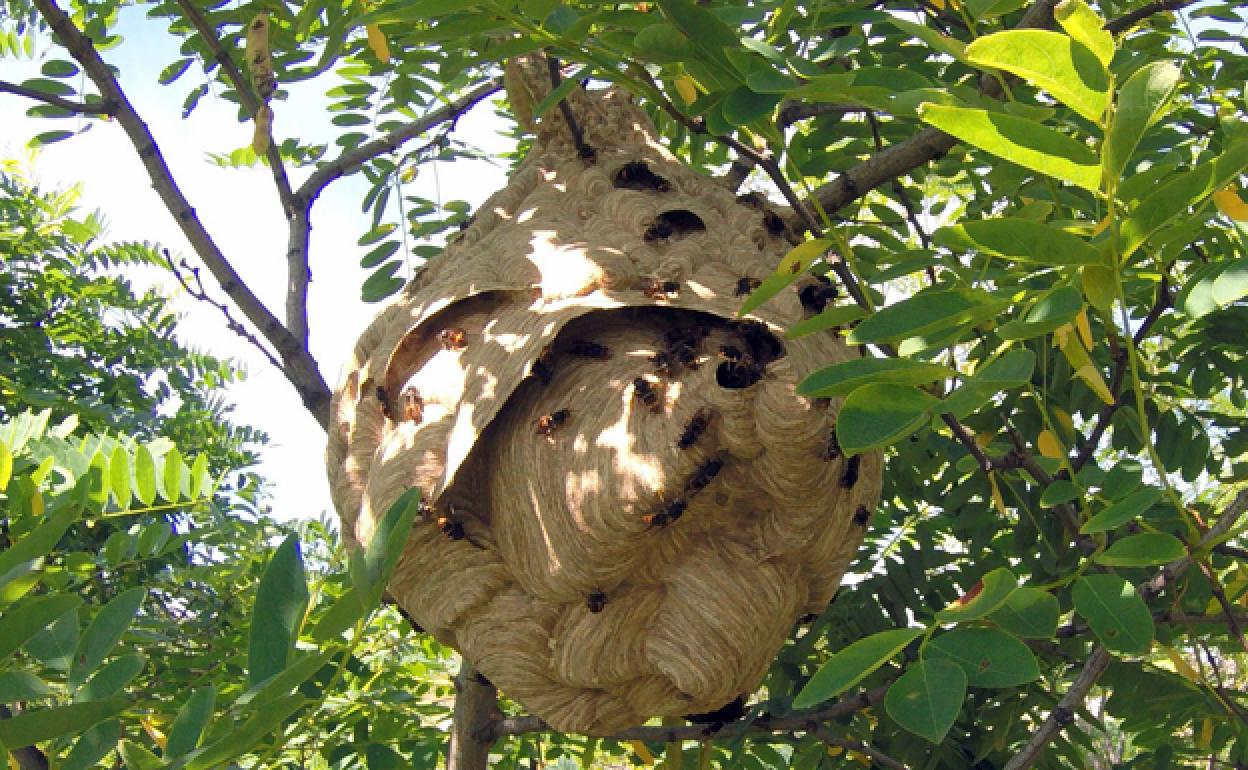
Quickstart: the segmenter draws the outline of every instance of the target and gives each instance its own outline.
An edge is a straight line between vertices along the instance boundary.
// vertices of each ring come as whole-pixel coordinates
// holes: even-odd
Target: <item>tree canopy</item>
[[[106,659],[132,617],[150,623],[158,610],[123,592],[81,610],[66,607],[87,589],[73,580],[51,494],[86,523],[156,499],[140,445],[105,443],[7,407],[5,520],[12,544],[0,560],[28,566],[4,613],[27,624],[10,676],[21,714],[0,722],[0,741],[56,757],[89,739],[131,767],[316,766],[479,766],[488,750],[499,764],[643,761],[681,767],[682,740],[703,740],[702,761],[725,767],[977,767],[1240,766],[1248,764],[1244,547],[1248,295],[1244,11],[1231,3],[935,0],[903,5],[874,2],[483,2],[384,0],[365,4],[144,2],[151,32],[183,41],[160,78],[187,111],[216,87],[256,129],[250,148],[207,147],[221,164],[267,165],[287,217],[289,281],[284,309],[263,306],[236,257],[222,252],[160,155],[160,145],[126,96],[127,81],[107,65],[121,3],[8,0],[0,26],[0,54],[18,56],[47,44],[42,78],[0,85],[6,104],[25,97],[50,126],[36,141],[75,140],[56,118],[97,115],[132,140],[136,159],[217,285],[202,291],[226,298],[323,425],[330,391],[306,341],[323,314],[307,303],[311,226],[317,195],[345,174],[365,177],[361,300],[376,303],[400,291],[403,263],[427,258],[470,212],[405,193],[415,168],[471,152],[454,137],[460,115],[501,89],[507,60],[540,53],[553,62],[553,98],[532,100],[513,88],[502,113],[560,119],[559,99],[581,85],[623,87],[649,111],[671,150],[692,166],[785,203],[784,223],[803,240],[742,303],[748,313],[808,273],[828,276],[839,291],[787,334],[840,333],[865,356],[817,371],[799,387],[810,398],[842,398],[835,451],[888,450],[884,495],[848,582],[823,614],[798,625],[742,717],[722,726],[641,725],[609,741],[554,734],[504,700],[504,720],[473,722],[493,688],[461,675],[449,750],[440,731],[450,719],[448,653],[375,609],[387,571],[386,536],[367,554],[343,557],[319,524],[302,533],[319,549],[303,554],[289,538],[262,564],[251,551],[232,569],[223,551],[262,542],[264,528],[235,532],[234,502],[184,502],[180,485],[165,501],[212,513],[224,534],[183,560],[235,614],[220,640],[199,639],[226,663],[187,652],[198,690],[90,689],[82,663],[58,666],[37,639],[79,639],[92,669]],[[86,432],[117,429],[109,415],[130,409],[124,428],[145,440],[159,431],[140,417],[167,396],[147,377],[162,349],[181,362],[170,382],[197,383],[218,365],[170,347],[159,303],[114,282],[79,281],[89,267],[162,262],[145,246],[90,248],[91,222],[69,219],[55,199],[15,187],[5,200],[0,244],[23,266],[0,280],[2,311],[21,350],[59,350],[54,381],[0,367],[6,393],[62,417],[78,402]],[[323,83],[332,145],[273,130],[287,86],[302,79]],[[236,465],[235,428],[190,425],[219,419],[208,400],[191,401],[207,417],[165,427]],[[141,321],[104,333],[92,304],[102,291]],[[70,713],[109,741],[25,727]],[[155,643],[149,634],[99,669],[96,678]],[[41,473],[47,445],[86,441]],[[406,498],[387,518],[400,539],[415,502]],[[135,469],[107,477],[96,456]],[[185,603],[174,614],[193,623],[200,609]],[[33,218],[52,227],[17,229]]]

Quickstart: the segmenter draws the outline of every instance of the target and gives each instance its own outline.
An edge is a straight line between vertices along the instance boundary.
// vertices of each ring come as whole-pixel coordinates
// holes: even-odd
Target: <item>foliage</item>
[[[636,3],[387,0],[350,7],[316,1],[201,7],[210,38],[189,19],[186,3],[158,2],[145,7],[186,42],[161,79],[184,93],[188,111],[217,79],[243,105],[212,46],[240,53],[247,22],[262,11],[271,15],[274,68],[282,85],[325,75],[335,146],[347,152],[487,80],[510,58],[541,49],[571,65],[566,80],[614,81],[642,100],[673,150],[699,169],[722,172],[733,151],[754,165],[755,184],[811,205],[792,220],[811,235],[745,303],[748,309],[790,288],[793,266],[836,277],[845,297],[789,332],[791,336],[838,328],[866,357],[819,371],[801,386],[806,395],[846,397],[835,437],[843,452],[885,447],[891,455],[884,491],[848,585],[821,616],[796,628],[749,711],[759,730],[715,741],[703,756],[721,767],[844,767],[867,750],[907,766],[1047,767],[1203,765],[1248,763],[1248,714],[1242,695],[1246,645],[1236,613],[1248,587],[1247,553],[1236,545],[1244,479],[1248,265],[1242,181],[1248,158],[1240,10],[1230,4],[1145,3],[1128,0],[1026,4],[1020,0],[936,0],[910,12],[866,2]],[[404,175],[432,157],[454,158],[465,149],[440,133],[418,147],[365,158],[367,300],[398,292],[403,234],[429,240],[467,216],[465,208],[404,198]],[[402,753],[429,757],[436,739],[397,720],[444,702],[412,700],[394,711],[368,712],[356,701],[324,722],[326,744],[310,732],[309,711],[286,718],[278,746],[328,745],[379,768],[400,761],[371,743],[379,719]],[[527,735],[495,745],[505,767],[535,754],[540,758],[620,756],[619,744]],[[389,666],[379,658],[367,676],[331,678],[323,690],[375,677],[387,693],[429,694],[413,664]],[[762,728],[799,710],[831,705],[838,718],[799,738]],[[73,61],[51,58],[37,89],[86,102]],[[111,29],[117,2],[75,6],[84,29],[101,49],[117,42]],[[291,169],[324,163],[334,152],[293,139],[278,146]],[[25,31],[33,14],[24,0],[9,0],[8,40]],[[226,150],[217,162],[243,164],[252,158]],[[292,670],[288,650],[264,665]],[[410,256],[435,254],[437,243],[421,243]],[[272,636],[289,646],[293,627]],[[633,747],[643,760],[658,744]]]
[[[204,452],[217,472],[254,462],[252,443],[265,440],[262,432],[229,423],[227,405],[218,390],[240,376],[230,363],[186,348],[174,335],[176,321],[165,297],[153,289],[138,293],[122,271],[134,272],[141,268],[165,269],[164,260],[152,243],[99,243],[105,225],[97,213],[76,217],[76,189],[49,194],[33,187],[21,177],[14,163],[0,176],[0,255],[6,268],[0,275],[0,316],[5,328],[0,359],[0,415],[10,417],[26,409],[50,409],[55,421],[73,415],[91,431],[123,430],[145,440],[162,434],[191,451]]]

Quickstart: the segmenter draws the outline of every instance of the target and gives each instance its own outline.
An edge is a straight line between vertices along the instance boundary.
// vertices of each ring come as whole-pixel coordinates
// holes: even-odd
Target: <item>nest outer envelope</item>
[[[826,448],[840,402],[819,404],[795,395],[796,383],[819,368],[855,356],[832,331],[783,342],[783,350],[748,387],[724,387],[724,345],[750,350],[750,339],[735,322],[739,278],[763,278],[791,247],[784,234],[766,226],[762,209],[682,165],[661,146],[647,117],[623,93],[578,91],[568,97],[596,159],[581,159],[557,110],[549,110],[534,147],[505,187],[483,205],[473,221],[362,334],[333,401],[327,460],[333,496],[348,544],[366,544],[386,508],[408,487],[421,487],[432,510],[462,525],[466,537],[450,539],[430,515],[416,522],[387,592],[421,627],[460,652],[505,693],[561,731],[606,735],[654,716],[708,712],[756,688],[799,615],[824,609],[863,535],[854,517],[875,508],[880,489],[879,453],[827,459]],[[668,330],[700,328],[696,364],[659,375],[649,358],[664,348]],[[774,339],[806,314],[792,289],[762,306],[751,317],[766,324]],[[691,211],[705,229],[648,234],[661,214]],[[658,189],[616,181],[621,168],[638,162],[666,181]],[[678,520],[660,528],[645,519],[680,500],[688,505]],[[424,401],[419,419],[405,419],[398,398],[413,387]],[[677,445],[694,416],[708,417],[706,430],[686,449]],[[565,408],[570,416],[547,437],[534,428],[540,418]],[[570,350],[579,339],[608,347],[609,359],[582,357]],[[658,411],[642,401],[633,382],[640,375],[654,386]],[[721,471],[697,491],[689,483],[713,459]],[[447,328],[464,330],[465,347],[446,347],[439,337]],[[534,361],[549,350],[550,381],[533,374]],[[645,292],[653,280],[678,282],[676,293]],[[588,596],[603,593],[606,606],[593,613]]]

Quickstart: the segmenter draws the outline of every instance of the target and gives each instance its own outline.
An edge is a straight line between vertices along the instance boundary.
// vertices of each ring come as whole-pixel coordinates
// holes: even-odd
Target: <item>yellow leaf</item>
[[[1202,721],[1201,729],[1198,737],[1196,743],[1197,748],[1204,750],[1209,748],[1212,742],[1214,729],[1214,723],[1211,717],[1205,717]]]
[[[167,736],[149,719],[143,717],[140,721],[144,730],[148,735],[162,750],[166,748],[167,742]]]
[[[417,178],[419,171],[419,166],[413,163],[403,167],[402,171],[400,173],[400,181],[404,183],[409,183],[413,181]]]
[[[634,752],[642,761],[645,765],[653,765],[655,762],[655,758],[646,745],[641,740],[631,740],[630,745]]]
[[[1085,347],[1090,350],[1095,346],[1090,327],[1087,315],[1086,305],[1076,317],[1076,327]]]
[[[45,505],[40,492],[36,491],[31,498],[31,515],[37,517],[42,516],[45,509]]]
[[[844,752],[844,749],[840,746],[833,745],[829,745],[826,750],[827,756],[834,757],[838,756]]]
[[[1107,267],[1098,265],[1085,265],[1081,271],[1082,284],[1084,295],[1093,306],[1105,316],[1109,316],[1116,294],[1116,285],[1113,270]]]
[[[946,3],[942,0],[931,0],[931,6],[939,10],[943,10],[946,6]]]
[[[673,86],[685,104],[691,104],[696,100],[698,93],[694,80],[689,75],[683,75],[674,81]]]
[[[254,124],[252,147],[257,156],[263,156],[270,147],[273,112],[270,106],[263,103],[256,112]]]
[[[1055,341],[1072,368],[1076,371],[1092,364],[1090,357],[1080,341],[1072,325],[1068,324],[1054,331]]]
[[[976,445],[982,449],[988,447],[991,443],[994,437],[994,434],[989,432],[983,432],[975,435],[974,437]]]
[[[1106,230],[1110,223],[1110,216],[1106,215],[1093,229],[1091,234],[1094,236],[1098,235]]]
[[[378,60],[383,63],[389,63],[391,59],[391,55],[385,35],[381,31],[377,24],[366,25],[367,40],[370,48]]]
[[[1213,194],[1212,199],[1218,210],[1223,214],[1233,220],[1240,221],[1248,221],[1248,205],[1240,197],[1232,185]]]
[[[1166,654],[1174,667],[1175,671],[1186,678],[1194,682],[1200,682],[1200,675],[1195,671],[1178,650],[1171,647],[1165,647]]]
[[[20,764],[17,759],[12,753],[6,752],[8,759],[8,767],[12,770],[23,770]]]
[[[1070,413],[1060,407],[1052,406],[1050,409],[1053,420],[1063,436],[1072,441],[1075,436],[1075,430]]]
[[[1090,364],[1089,365],[1079,368],[1074,372],[1075,376],[1080,378],[1099,398],[1107,404],[1113,404],[1115,400],[1113,395],[1109,390],[1099,370],[1094,366]]]
[[[1065,458],[1065,452],[1060,442],[1056,436],[1052,431],[1046,429],[1041,431],[1036,440],[1036,445],[1042,456],[1059,460]]]
[[[829,239],[812,239],[796,246],[783,257],[776,269],[777,275],[798,273],[808,269],[816,261],[833,245]]]
[[[991,494],[993,503],[998,512],[1003,516],[1007,515],[1007,511],[998,485],[994,474],[990,472],[988,475],[988,479],[991,490]]]

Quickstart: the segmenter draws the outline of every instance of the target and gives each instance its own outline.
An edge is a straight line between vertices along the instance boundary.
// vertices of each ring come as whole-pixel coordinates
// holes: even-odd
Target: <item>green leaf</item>
[[[1212,284],[1211,295],[1214,302],[1222,306],[1228,305],[1248,295],[1248,258],[1241,258],[1225,266]]]
[[[176,759],[195,749],[212,714],[216,693],[214,685],[210,684],[204,687],[195,689],[187,699],[178,713],[170,730],[164,754],[167,758]]]
[[[391,257],[398,251],[402,244],[397,240],[391,240],[389,241],[383,241],[367,253],[360,261],[360,267],[370,269],[375,267]]]
[[[69,674],[69,684],[74,685],[81,684],[91,672],[95,670],[118,642],[129,627],[147,595],[147,588],[135,587],[119,594],[98,611],[80,638]]]
[[[1040,671],[1035,656],[1018,638],[1002,631],[990,628],[963,628],[935,636],[924,648],[927,659],[940,658],[956,663],[965,673],[970,686],[993,688],[1013,687],[1039,679]]]
[[[983,617],[998,609],[1018,587],[1017,578],[1009,569],[1002,567],[993,570],[984,575],[979,582],[980,590],[963,604],[953,604],[937,612],[935,618],[940,623],[959,623]]]
[[[1154,622],[1147,606],[1130,583],[1115,574],[1083,575],[1075,581],[1072,591],[1072,598],[1075,610],[1087,620],[1094,634],[1107,649],[1124,654],[1144,654],[1151,648],[1154,635]]]
[[[593,67],[583,67],[578,72],[562,80],[558,87],[554,89],[533,108],[533,116],[537,118],[545,115],[547,111],[561,101],[593,73]]]
[[[296,640],[309,599],[298,537],[292,534],[278,547],[259,583],[249,631],[248,682],[255,685],[282,671],[285,667]]]
[[[1053,507],[1073,500],[1082,495],[1082,491],[1077,484],[1067,479],[1057,479],[1046,487],[1041,495],[1040,504],[1045,507]]]
[[[943,34],[932,28],[890,15],[885,18],[888,23],[909,34],[921,40],[934,50],[948,55],[958,61],[965,61],[965,44],[958,40]]]
[[[816,315],[793,324],[786,331],[785,336],[789,339],[797,339],[808,335],[844,325],[864,317],[867,313],[864,309],[854,303],[840,306],[834,306]]]
[[[1081,291],[1069,286],[1060,286],[1043,295],[1037,302],[1028,309],[1023,317],[998,326],[997,332],[1003,339],[1018,340],[1031,338],[1049,333],[1073,321],[1083,307],[1083,299]]]
[[[285,669],[257,685],[251,687],[236,699],[233,705],[235,708],[246,706],[254,710],[262,707],[266,704],[291,693],[294,688],[300,685],[321,670],[332,657],[332,651],[322,651],[316,653],[299,656],[289,663]]]
[[[138,652],[122,655],[99,668],[83,686],[75,694],[74,700],[78,702],[98,700],[118,694],[131,680],[141,672],[146,664],[146,657]]]
[[[26,711],[7,719],[0,720],[0,742],[11,747],[27,746],[62,736],[80,733],[94,725],[122,711],[128,703],[126,698],[118,696],[102,700],[83,703],[76,703],[45,709]]]
[[[934,658],[916,662],[889,688],[884,701],[886,711],[901,727],[935,744],[942,741],[958,715],[967,690],[967,676],[961,666],[948,660]]]
[[[777,270],[771,275],[767,276],[755,290],[746,298],[738,312],[738,316],[746,315],[766,302],[791,284],[807,270],[826,252],[833,246],[829,239],[812,239],[799,244],[789,251],[781,261]]]
[[[144,445],[140,445],[137,449],[135,457],[135,489],[137,498],[145,506],[151,505],[155,499],[156,492],[155,462],[151,451]]]
[[[1113,567],[1140,567],[1164,564],[1187,556],[1187,550],[1179,539],[1167,533],[1139,533],[1116,541],[1104,552],[1093,558],[1096,563]]]
[[[1106,176],[1113,179],[1121,177],[1129,160],[1145,133],[1165,112],[1176,90],[1180,75],[1179,67],[1168,61],[1149,62],[1136,71],[1120,89],[1102,154]]]
[[[59,142],[74,136],[74,132],[69,130],[53,130],[46,132],[42,132],[31,139],[28,144],[32,147],[37,147],[44,146]]]
[[[1009,72],[1048,92],[1054,97],[1091,122],[1098,123],[1109,103],[1109,77],[1104,66],[1094,53],[1082,43],[1060,33],[1038,29],[1011,29],[976,38],[966,49],[966,57],[975,66]]]
[[[970,377],[956,390],[945,399],[942,409],[960,419],[973,412],[1002,390],[1020,386],[1030,382],[1035,367],[1036,355],[1026,348],[1018,348],[1004,354]]]
[[[79,635],[79,618],[76,610],[69,610],[56,619],[29,639],[25,645],[25,651],[49,668],[65,671],[70,667]]]
[[[109,464],[111,487],[113,496],[119,508],[125,510],[129,508],[132,497],[132,488],[129,455],[122,446],[118,445],[113,452]]]
[[[200,454],[196,458],[190,470],[189,498],[196,499],[202,495],[206,496],[211,493],[208,459],[207,454]]]
[[[25,671],[13,671],[9,672],[0,672],[0,703],[10,703],[40,699],[51,694],[51,689],[40,679],[32,673]]]
[[[231,760],[248,752],[258,744],[270,733],[303,706],[305,698],[299,695],[290,695],[272,702],[252,715],[244,722],[233,729],[224,731],[214,742],[197,750],[188,756],[183,770],[209,770],[223,766]]]
[[[849,689],[890,660],[925,631],[920,628],[906,628],[883,631],[859,640],[832,655],[811,678],[793,700],[793,709],[807,708],[829,699]]]
[[[1051,638],[1056,632],[1059,619],[1059,604],[1057,598],[1046,591],[1033,587],[1023,586],[1012,592],[1000,607],[988,616],[991,621],[1004,630],[1024,638],[1045,639]]]
[[[725,75],[735,72],[724,51],[739,48],[738,33],[706,9],[699,6],[690,0],[658,0],[657,4],[664,17],[673,24],[688,38],[695,48],[700,49],[709,59],[720,67]]]
[[[666,23],[657,23],[642,28],[634,37],[633,46],[646,57],[658,63],[681,61],[689,56],[690,40],[673,26]]]
[[[886,447],[911,434],[929,420],[931,412],[940,399],[911,386],[882,383],[862,386],[852,392],[843,403],[836,424],[837,440],[846,454],[851,455],[870,449]]]
[[[186,469],[180,452],[175,448],[165,454],[163,460],[164,464],[162,478],[164,486],[164,499],[170,502],[176,502],[183,499],[182,484]]]
[[[112,719],[95,725],[80,735],[60,770],[87,770],[92,767],[115,747],[122,733],[120,720]]]
[[[162,760],[144,747],[128,739],[122,739],[118,745],[118,752],[126,766],[127,770],[157,770],[165,766]]]
[[[1120,226],[1121,258],[1125,260],[1156,231],[1213,193],[1228,185],[1248,166],[1248,140],[1239,140],[1231,145],[1223,154],[1188,171],[1177,175],[1159,186],[1139,203]]]
[[[388,509],[377,526],[365,550],[363,560],[368,585],[355,585],[366,602],[365,611],[371,610],[381,598],[381,593],[400,557],[410,535],[413,523],[421,511],[421,490],[415,486],[402,493]]]
[[[727,94],[723,103],[723,114],[726,120],[734,127],[745,126],[770,115],[780,101],[782,95],[773,93],[761,94],[756,92],[745,86],[740,86]]]
[[[1108,531],[1137,518],[1158,502],[1163,497],[1163,490],[1153,487],[1146,487],[1113,504],[1091,517],[1080,529],[1081,534],[1094,534]]]
[[[809,397],[825,397],[844,396],[860,386],[875,383],[888,383],[902,385],[921,385],[959,375],[956,371],[943,365],[906,359],[859,358],[823,368],[806,377],[798,386],[797,394]]]
[[[1051,266],[1068,265],[1101,264],[1103,260],[1099,252],[1083,239],[1053,226],[1018,218],[995,219],[965,222],[939,229],[933,235],[933,242],[952,250],[973,250],[1019,262]]]
[[[919,109],[922,120],[966,143],[1028,169],[1075,185],[1094,192],[1100,187],[1101,171],[1097,157],[1086,145],[1037,122],[1016,116],[979,109],[928,104]]]
[[[893,342],[972,322],[985,310],[997,306],[989,294],[975,290],[955,289],[953,290],[925,291],[881,309],[861,322],[847,337],[848,344],[859,344]]]
[[[77,520],[79,512],[77,506],[68,506],[58,511],[47,520],[37,526],[24,537],[0,553],[0,587],[34,568],[34,562],[50,553],[73,522]]]
[[[1114,54],[1114,43],[1112,34],[1104,29],[1105,21],[1081,0],[1064,0],[1054,8],[1054,17],[1062,27],[1072,38],[1085,46],[1097,57],[1103,68],[1108,69]]]
[[[399,291],[405,283],[403,279],[395,277],[395,273],[403,266],[399,260],[394,260],[383,265],[368,276],[361,286],[361,298],[363,302],[373,303],[381,301]]]
[[[325,610],[310,635],[313,641],[323,643],[337,637],[357,622],[366,613],[365,602],[357,588],[350,588],[340,596]]]

